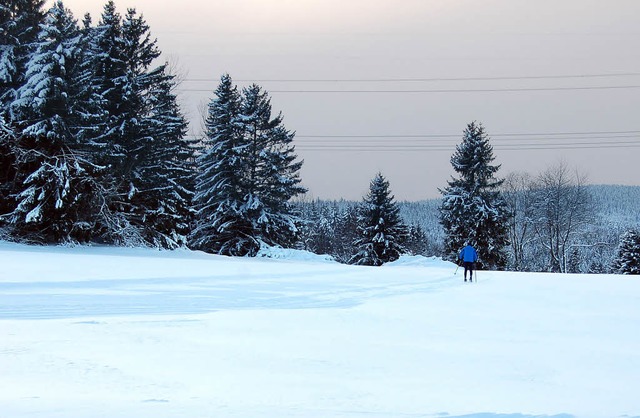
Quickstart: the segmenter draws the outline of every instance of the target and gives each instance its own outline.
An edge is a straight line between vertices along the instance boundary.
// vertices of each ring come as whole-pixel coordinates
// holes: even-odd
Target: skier
[[[468,243],[466,243],[464,248],[460,251],[459,258],[462,262],[464,269],[464,281],[467,282],[467,271],[469,271],[469,281],[472,281],[473,271],[475,267],[475,262],[479,259],[475,248]]]

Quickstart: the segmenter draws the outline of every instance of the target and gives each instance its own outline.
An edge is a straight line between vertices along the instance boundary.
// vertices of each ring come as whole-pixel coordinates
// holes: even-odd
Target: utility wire
[[[393,145],[389,146],[346,146],[342,147],[338,146],[306,146],[298,144],[295,149],[302,151],[325,151],[366,152],[370,151],[381,152],[402,152],[425,151],[445,151],[450,152],[455,148],[451,146],[397,146]],[[633,148],[640,148],[640,141],[634,143],[598,144],[588,144],[582,145],[572,144],[570,145],[560,144],[549,146],[549,144],[543,145],[532,144],[513,146],[494,146],[493,150],[504,151],[544,150],[560,150],[591,149]]]
[[[253,79],[239,79],[234,81],[241,82],[277,82],[296,83],[300,82],[311,83],[361,83],[380,82],[384,83],[391,82],[438,82],[461,81],[489,81],[512,80],[528,80],[551,79],[591,78],[623,77],[640,76],[640,72],[627,72],[629,73],[589,74],[557,75],[527,76],[466,77],[444,78],[384,78],[362,79]],[[218,82],[220,79],[206,78],[186,78],[181,81],[188,82]]]
[[[270,90],[269,93],[286,93],[319,94],[337,94],[380,93],[391,93],[395,94],[406,93],[474,93],[501,92],[517,92],[540,91],[571,91],[588,90],[635,89],[640,88],[640,85],[623,85],[621,86],[591,86],[569,87],[548,87],[526,88],[507,88],[485,89],[432,89],[410,90]],[[176,89],[185,92],[209,92],[212,90],[204,89]]]
[[[632,130],[628,131],[606,131],[562,132],[526,133],[501,133],[487,135],[492,139],[498,137],[503,140],[503,137],[519,137],[517,136],[529,137],[533,136],[538,138],[550,136],[571,136],[570,139],[575,139],[575,136],[584,136],[586,138],[611,138],[610,136],[600,137],[585,136],[586,135],[615,135],[615,138],[635,137],[640,134],[640,130]],[[344,138],[416,138],[462,138],[462,134],[416,134],[404,135],[402,134],[376,135],[307,135],[296,134],[296,138],[327,138],[331,139]],[[562,138],[553,138],[557,140]]]
[[[506,133],[497,133],[488,135],[492,140],[499,136],[502,141],[506,137],[534,137],[539,138],[551,136],[571,136],[565,139],[587,139],[620,138],[635,137],[640,136],[640,130],[626,130],[622,131],[578,131],[546,132]],[[363,138],[361,139],[373,138],[462,138],[462,133],[458,134],[377,134],[373,135],[357,134],[331,135],[314,135],[296,134],[295,138]],[[590,135],[608,135],[604,137],[594,137]],[[561,138],[548,138],[551,139],[563,139]],[[616,135],[612,137],[609,135]]]
[[[413,151],[446,151],[450,152],[454,149],[461,134],[430,134],[414,135],[390,134],[388,135],[296,135],[295,148],[301,151],[339,151],[352,152],[365,151],[390,152]],[[634,148],[640,147],[640,130],[626,130],[622,131],[576,131],[528,133],[501,133],[488,135],[493,141],[492,145],[493,149],[503,151],[544,150],[581,149]],[[382,139],[396,139],[392,141],[382,143]],[[439,142],[430,142],[434,140]]]
[[[320,142],[311,143],[299,142],[295,146],[336,148],[345,147],[379,147],[384,148],[403,147],[410,148],[449,147],[458,144],[436,143],[416,143],[388,143],[380,144],[344,143],[332,143],[324,144]],[[614,141],[594,143],[595,142],[573,142],[551,143],[525,143],[513,144],[505,143],[492,145],[493,148],[501,148],[513,146],[515,147],[536,146],[552,147],[555,146],[579,146],[581,145],[606,147],[612,145],[619,145],[630,144],[640,146],[640,140],[636,141]]]
[[[583,90],[597,90],[620,89],[633,89],[640,88],[640,85],[627,85],[625,86],[592,86],[570,87],[547,87],[525,88],[473,89],[435,89],[413,90],[272,90],[268,93],[329,93],[333,94],[338,93],[392,93],[396,94],[401,93],[460,93],[493,92],[516,92],[539,91],[560,91]]]

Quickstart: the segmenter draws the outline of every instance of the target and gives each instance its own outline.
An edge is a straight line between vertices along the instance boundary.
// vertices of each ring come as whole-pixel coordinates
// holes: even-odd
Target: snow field
[[[78,418],[83,417],[152,417],[161,418],[240,417],[515,417],[552,416],[575,417],[616,417],[640,415],[640,400],[636,387],[640,369],[640,282],[632,276],[529,274],[479,271],[479,283],[463,283],[460,269],[454,277],[455,265],[433,259],[409,257],[379,268],[346,266],[304,253],[288,252],[283,259],[237,259],[184,251],[168,252],[134,249],[92,248],[37,248],[0,243],[0,328],[0,415],[8,417]]]

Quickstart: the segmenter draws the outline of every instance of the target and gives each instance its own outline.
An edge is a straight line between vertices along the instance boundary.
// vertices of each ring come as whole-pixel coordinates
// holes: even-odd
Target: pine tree
[[[159,188],[171,188],[170,184],[159,184],[161,178],[166,176],[164,162],[153,160],[163,148],[173,148],[176,144],[168,145],[169,137],[184,136],[185,131],[184,118],[178,114],[174,96],[170,93],[164,65],[151,70],[151,64],[160,54],[155,41],[151,38],[146,20],[133,9],[128,9],[123,19],[117,11],[112,0],[105,5],[98,26],[92,30],[85,28],[90,41],[86,49],[95,53],[87,80],[91,87],[86,93],[92,105],[87,112],[96,123],[86,125],[81,134],[87,146],[96,150],[95,168],[100,174],[105,203],[101,219],[100,238],[105,241],[128,245],[176,246],[184,244],[182,235],[186,228],[184,224],[177,226],[178,220],[172,215],[164,216],[165,211],[176,212],[183,210],[182,206],[161,203]],[[169,124],[166,134],[158,130],[158,125],[162,119]],[[158,104],[159,97],[174,103]],[[155,230],[155,222],[162,226],[160,231]],[[160,109],[164,109],[162,115],[157,114]],[[186,197],[181,190],[181,199]]]
[[[413,255],[424,255],[427,253],[428,247],[427,235],[426,234],[420,225],[414,224],[409,226],[408,233],[408,237],[405,246],[408,252]]]
[[[505,246],[508,244],[507,217],[506,205],[498,190],[502,182],[494,177],[501,166],[491,164],[494,159],[492,146],[482,124],[471,122],[464,131],[462,143],[456,147],[456,151],[451,158],[451,163],[455,172],[459,174],[459,178],[452,178],[447,187],[441,190],[443,198],[440,210],[440,220],[445,232],[445,253],[455,261],[458,252],[466,242],[474,246],[478,252],[480,265],[486,268],[503,268],[506,264]]]
[[[138,195],[143,192],[143,180],[141,171],[145,159],[153,146],[154,139],[146,129],[149,109],[147,105],[147,94],[153,87],[153,77],[150,77],[148,71],[152,63],[160,54],[155,41],[150,39],[149,28],[143,18],[133,9],[129,9],[122,23],[120,45],[124,67],[119,69],[124,71],[113,81],[119,85],[121,97],[115,98],[118,109],[109,122],[114,133],[111,139],[114,153],[109,156],[116,194],[111,202],[112,210],[122,215],[125,236],[117,236],[117,240],[125,242],[131,239],[136,243],[150,244],[145,238],[145,208],[138,205]]]
[[[45,0],[4,0],[0,5],[0,114],[5,114],[8,110],[8,106],[17,98],[17,91],[26,81],[27,66],[33,52],[34,52],[40,26],[43,22],[45,14],[44,10]]]
[[[15,199],[12,193],[14,186],[14,180],[16,176],[16,149],[17,143],[13,129],[7,124],[3,116],[0,114],[0,226],[7,222],[5,215],[11,212],[15,207]]]
[[[146,242],[158,247],[171,248],[185,246],[192,216],[191,205],[194,183],[193,172],[194,146],[185,137],[187,130],[187,122],[179,109],[173,89],[175,85],[174,76],[167,74],[166,65],[147,74],[151,80],[147,103],[149,114],[142,121],[145,126],[145,131],[152,140],[138,162],[138,193],[132,198],[132,202],[142,220],[143,235]]]
[[[122,170],[124,166],[122,142],[125,109],[130,109],[125,91],[127,82],[122,29],[122,17],[117,11],[113,1],[108,1],[103,8],[99,21],[95,27],[91,27],[91,17],[87,14],[83,20],[81,49],[82,57],[81,87],[82,107],[79,112],[83,117],[75,132],[82,148],[91,161],[90,172],[100,190],[100,203],[96,205],[97,211],[92,233],[92,238],[101,242],[134,245],[144,245],[144,240],[131,224],[118,203],[125,202],[118,188]]]
[[[13,124],[10,120],[9,113],[10,104],[17,98],[17,91],[25,82],[27,63],[33,53],[40,25],[44,18],[44,0],[5,0],[0,3],[0,156],[0,214],[6,222],[6,215],[16,207],[15,190],[17,170],[16,164],[17,152],[17,137]]]
[[[225,73],[215,93],[217,97],[210,102],[206,125],[205,151],[199,159],[200,173],[197,180],[194,200],[196,204],[196,225],[192,237],[192,244],[195,248],[226,255],[255,256],[262,244],[288,246],[293,245],[298,234],[298,218],[293,215],[289,200],[296,195],[306,191],[300,184],[298,173],[302,163],[295,161],[294,147],[290,144],[294,135],[283,127],[281,115],[272,119],[270,99],[258,85],[251,86],[239,94],[229,75]]]
[[[612,267],[615,272],[621,274],[626,274],[635,275],[640,274],[640,231],[633,229],[627,231],[621,236],[620,241]]]
[[[205,126],[206,130],[203,145],[204,150],[198,158],[197,164],[200,170],[196,180],[194,200],[195,214],[194,227],[190,239],[190,244],[192,248],[208,252],[229,255],[239,255],[256,254],[260,243],[253,237],[251,224],[243,213],[247,167],[244,155],[246,146],[242,141],[242,125],[240,121],[240,113],[241,97],[230,76],[224,74],[215,92],[215,97],[209,103]]]
[[[104,77],[100,75],[101,65],[105,57],[100,48],[99,41],[104,28],[90,26],[92,22],[90,14],[85,14],[80,31],[81,37],[78,45],[79,55],[79,65],[77,77],[77,99],[75,103],[74,113],[77,119],[72,127],[73,135],[77,141],[87,153],[92,155],[92,160],[97,161],[103,157],[105,147],[104,143],[95,142],[96,138],[100,138],[103,134],[109,116],[107,107],[108,103],[104,95]],[[106,172],[96,173],[96,177],[102,177]],[[95,169],[100,170],[96,165]]]
[[[335,224],[333,241],[334,253],[332,254],[336,260],[342,263],[348,263],[358,250],[354,245],[358,238],[360,232],[358,228],[359,220],[359,209],[357,204],[351,204],[344,207],[342,211],[336,209],[337,217]]]
[[[292,246],[298,235],[299,219],[291,213],[290,198],[305,193],[306,189],[300,186],[299,172],[303,163],[297,160],[291,143],[295,135],[282,126],[282,114],[272,119],[272,108],[267,93],[259,86],[255,84],[243,90],[243,99],[241,109],[244,141],[247,145],[245,149],[249,171],[246,186],[246,196],[247,214],[254,228],[254,235],[268,245]]]
[[[17,98],[11,105],[12,120],[18,131],[16,154],[17,177],[13,180],[16,185],[24,185],[23,190],[15,190],[16,206],[10,217],[14,235],[25,239],[43,242],[58,242],[72,240],[85,240],[87,236],[85,217],[90,199],[90,181],[73,147],[75,140],[71,134],[70,124],[74,118],[73,106],[76,95],[74,88],[78,65],[78,45],[80,34],[76,22],[71,13],[58,1],[48,12],[39,34],[35,51],[28,63],[25,84],[17,90]]]
[[[296,207],[304,220],[300,235],[301,245],[301,249],[309,251],[318,254],[334,254],[334,247],[333,247],[337,214],[328,206],[321,203],[318,199],[308,203],[298,202]]]
[[[20,126],[23,134],[33,137],[46,137],[52,141],[65,140],[69,133],[69,121],[72,116],[72,102],[75,96],[73,77],[78,67],[78,46],[80,39],[80,33],[77,24],[70,11],[64,8],[62,2],[56,2],[47,15],[39,33],[35,51],[28,62],[25,84],[18,89],[18,97],[11,105],[12,120]]]
[[[390,191],[389,183],[379,172],[370,183],[370,190],[361,207],[358,228],[361,236],[355,241],[358,251],[349,262],[351,264],[377,266],[398,259],[404,251],[403,245],[407,237],[407,228],[402,222],[399,215],[399,209]]]

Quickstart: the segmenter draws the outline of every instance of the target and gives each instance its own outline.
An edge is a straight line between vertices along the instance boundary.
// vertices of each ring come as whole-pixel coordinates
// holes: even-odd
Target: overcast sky
[[[534,174],[562,160],[588,177],[594,184],[640,184],[638,172],[640,149],[640,0],[185,0],[178,2],[151,0],[115,0],[121,15],[132,6],[144,15],[166,59],[175,64],[185,79],[180,86],[183,109],[191,121],[192,134],[200,134],[200,110],[211,98],[221,75],[227,71],[240,87],[255,81],[271,93],[273,110],[283,112],[285,127],[296,132],[297,153],[305,162],[301,175],[311,198],[361,199],[378,170],[387,177],[397,200],[417,200],[436,197],[453,173],[449,160],[468,122],[481,121],[492,140],[496,164],[501,164],[500,177],[516,170]],[[64,3],[80,19],[86,11],[98,22],[104,0],[68,0]]]

